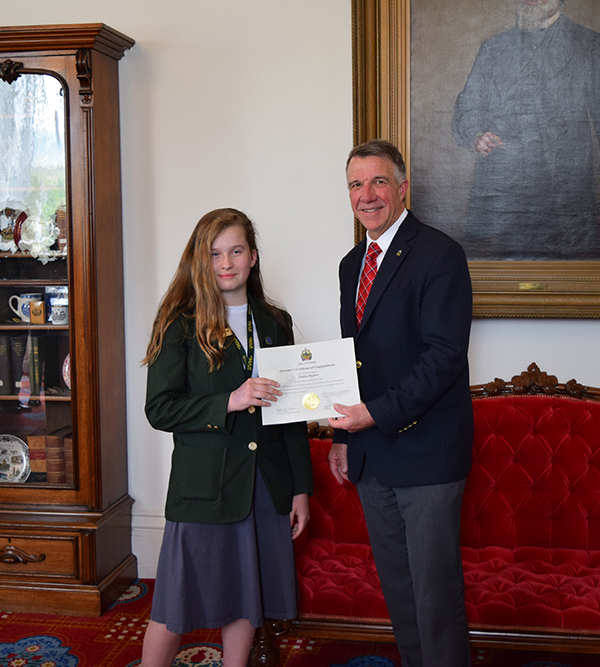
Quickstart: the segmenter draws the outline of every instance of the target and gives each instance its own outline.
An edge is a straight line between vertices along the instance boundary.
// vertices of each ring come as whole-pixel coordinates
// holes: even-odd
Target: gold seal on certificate
[[[308,409],[313,410],[317,408],[320,404],[320,400],[318,396],[314,393],[308,393],[303,397],[302,402],[303,406]]]

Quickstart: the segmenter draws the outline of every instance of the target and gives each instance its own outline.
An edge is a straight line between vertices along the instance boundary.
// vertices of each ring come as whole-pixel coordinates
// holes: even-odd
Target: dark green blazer
[[[256,465],[261,471],[277,511],[282,514],[290,513],[294,494],[312,493],[312,472],[306,422],[262,427],[260,408],[226,414],[229,397],[246,379],[239,352],[233,343],[226,347],[224,365],[210,373],[207,360],[196,339],[194,321],[181,317],[167,329],[160,354],[148,370],[146,414],[151,425],[156,429],[173,433],[174,446],[165,515],[169,521],[217,524],[240,521],[249,514],[252,503]],[[286,345],[285,335],[279,324],[265,308],[251,299],[251,304],[261,347]]]

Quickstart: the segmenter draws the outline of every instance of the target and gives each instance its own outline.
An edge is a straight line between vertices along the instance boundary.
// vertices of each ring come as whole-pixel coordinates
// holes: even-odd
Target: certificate
[[[353,338],[272,348],[260,348],[257,355],[259,376],[277,381],[283,394],[268,407],[262,409],[262,421],[264,425],[316,420],[340,416],[333,408],[333,404],[355,405],[360,402]]]

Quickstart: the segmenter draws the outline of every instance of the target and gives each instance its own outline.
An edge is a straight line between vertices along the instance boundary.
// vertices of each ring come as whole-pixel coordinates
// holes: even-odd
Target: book
[[[38,429],[28,436],[27,437],[27,444],[29,449],[30,467],[32,472],[41,473],[47,473],[46,446],[46,437],[45,433],[42,429]]]
[[[13,386],[12,394],[20,394],[23,374],[23,365],[27,344],[28,336],[25,335],[10,336],[11,350],[11,359]]]
[[[65,449],[64,441],[65,437],[71,433],[71,426],[66,426],[46,435],[46,456],[48,483],[62,484],[66,483],[66,472]]]
[[[34,472],[32,471],[26,481],[28,483],[47,483],[47,472]]]
[[[66,479],[66,483],[70,485],[74,485],[74,465],[73,444],[73,440],[72,433],[68,433],[64,438],[65,464]]]
[[[10,336],[4,335],[0,337],[0,395],[9,395],[13,393],[12,365],[11,356],[11,351]]]
[[[41,352],[40,337],[32,334],[29,338],[30,353],[29,354],[29,362],[30,366],[29,371],[31,395],[34,396],[39,396],[42,388],[42,361]]]
[[[58,372],[56,359],[57,355],[56,336],[52,335],[42,335],[39,340],[40,346],[41,380],[42,386],[46,392],[53,387],[56,387],[58,383]]]

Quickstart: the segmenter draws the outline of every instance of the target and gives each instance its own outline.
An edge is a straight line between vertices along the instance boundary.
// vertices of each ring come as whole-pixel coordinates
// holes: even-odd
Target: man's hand
[[[328,457],[331,472],[338,483],[343,484],[344,480],[349,481],[348,476],[347,445],[342,443],[334,443],[331,448]]]
[[[292,533],[292,539],[296,539],[304,530],[308,522],[310,513],[309,510],[309,498],[307,493],[295,495],[293,498],[293,503],[292,510],[290,513],[290,522]]]
[[[485,156],[490,155],[495,148],[504,146],[501,140],[496,134],[488,131],[484,133],[476,139],[475,146],[474,145],[475,151]]]
[[[337,429],[345,430],[352,433],[374,427],[375,423],[368,410],[365,404],[361,403],[351,406],[346,406],[339,404],[334,404],[333,408],[344,416],[333,419],[329,417],[328,421],[329,425]]]

